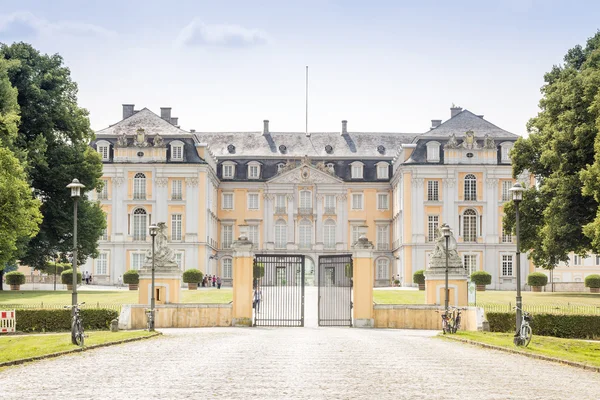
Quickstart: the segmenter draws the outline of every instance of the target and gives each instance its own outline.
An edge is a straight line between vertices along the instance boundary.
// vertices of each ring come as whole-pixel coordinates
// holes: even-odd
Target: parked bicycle
[[[521,310],[521,326],[519,331],[515,333],[513,341],[516,346],[523,346],[527,347],[531,340],[532,336],[532,329],[529,322],[533,319],[530,313],[526,312],[521,309],[517,307],[512,308],[516,310]]]
[[[84,331],[82,319],[80,313],[80,307],[86,303],[82,302],[74,306],[72,305],[64,306],[65,309],[72,309],[73,313],[71,325],[71,336],[72,344],[78,345],[84,348]]]
[[[156,311],[152,309],[145,309],[145,311],[147,319],[147,330],[149,331],[154,330],[154,315],[153,311]]]
[[[461,321],[461,312],[467,308],[460,308],[452,306],[450,311],[450,309],[445,310],[442,315],[442,326],[443,334],[450,333],[456,333],[460,329]],[[439,310],[435,312],[440,312]]]

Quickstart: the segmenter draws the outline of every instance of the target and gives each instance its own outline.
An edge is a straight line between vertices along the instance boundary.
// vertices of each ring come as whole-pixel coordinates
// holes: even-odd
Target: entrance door
[[[318,269],[319,272],[318,281],[319,300],[318,303],[318,320],[319,326],[352,326],[352,273],[353,269],[352,256],[348,255],[319,256]]]
[[[254,326],[278,326],[299,327],[304,326],[304,303],[305,259],[303,255],[280,255],[263,254],[255,256],[253,272],[254,283],[253,304]]]

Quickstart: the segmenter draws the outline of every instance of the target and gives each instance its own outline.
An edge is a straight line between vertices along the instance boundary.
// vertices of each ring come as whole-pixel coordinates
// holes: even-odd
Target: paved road
[[[433,338],[435,332],[398,330],[374,330],[342,328],[205,328],[164,330],[165,337],[86,352],[8,369],[0,372],[0,399],[170,399],[174,398],[273,399],[410,399],[414,398],[457,399],[597,399],[600,392],[600,374],[574,368]]]

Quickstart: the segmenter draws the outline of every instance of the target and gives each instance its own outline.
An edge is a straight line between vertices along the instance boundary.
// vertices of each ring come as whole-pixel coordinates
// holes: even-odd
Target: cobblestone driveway
[[[407,398],[464,399],[597,399],[600,394],[600,374],[523,357],[432,338],[435,332],[338,328],[206,328],[165,330],[162,338],[105,348],[7,369],[0,373],[0,399],[121,399],[173,398],[274,399],[399,399]]]

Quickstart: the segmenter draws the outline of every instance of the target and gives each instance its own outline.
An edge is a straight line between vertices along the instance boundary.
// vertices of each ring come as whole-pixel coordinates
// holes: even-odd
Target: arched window
[[[511,142],[506,142],[501,144],[501,162],[504,163],[510,163],[511,159],[510,158],[510,151],[513,147],[513,143]]]
[[[96,144],[98,153],[100,154],[102,162],[103,161],[109,161],[110,157],[108,156],[110,155],[109,151],[110,147],[110,143],[106,141],[102,140],[104,141],[98,141]]]
[[[299,224],[299,247],[302,249],[310,249],[312,242],[312,222],[307,219],[302,219]]]
[[[336,225],[335,221],[331,219],[327,219],[324,223],[323,230],[323,238],[324,248],[329,249],[335,249],[336,241]]]
[[[146,178],[145,174],[141,173],[137,173],[134,177],[134,181],[133,196],[134,199],[146,199]]]
[[[278,219],[275,224],[275,247],[278,249],[285,249],[287,245],[287,225],[286,221],[282,219]]]
[[[230,258],[223,258],[222,261],[222,271],[223,279],[232,279],[232,259]]]
[[[473,174],[469,174],[465,176],[464,181],[464,200],[467,201],[476,201],[477,199],[477,187],[476,178]]]
[[[430,162],[438,162],[440,159],[440,144],[441,143],[433,141],[435,142],[431,142],[427,143],[427,161]]]
[[[376,280],[383,280],[387,281],[390,279],[389,266],[389,260],[386,258],[378,258],[376,264]]]
[[[173,141],[170,143],[171,151],[171,161],[182,161],[184,160],[183,153],[184,143],[180,141],[176,140],[177,141]]]
[[[477,214],[475,210],[471,209],[467,209],[463,214],[463,238],[464,242],[477,242]]]
[[[146,240],[147,215],[146,211],[142,208],[136,208],[133,213],[133,240]]]

